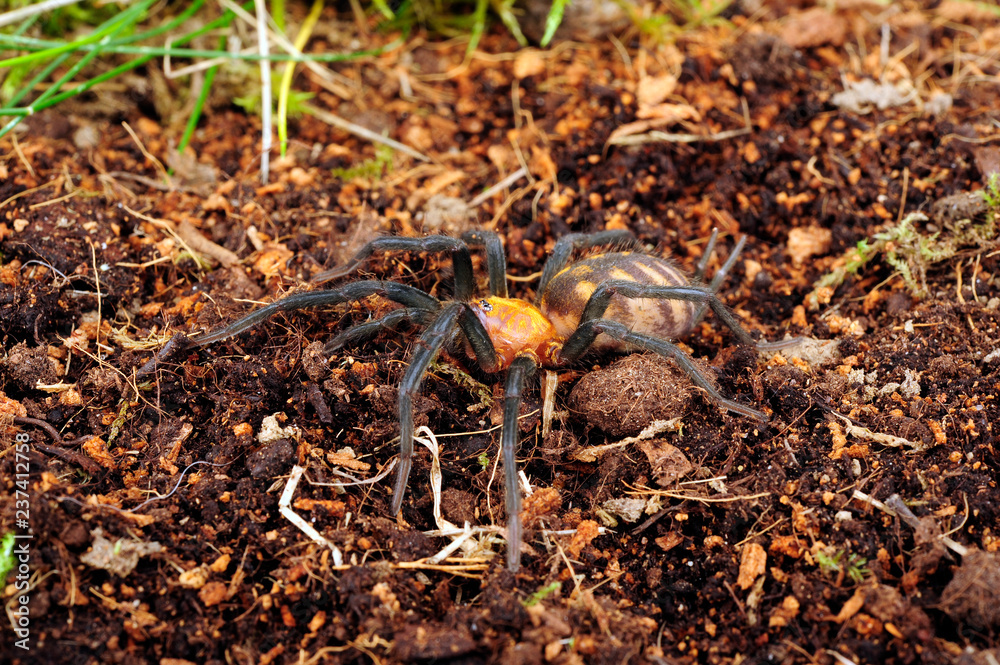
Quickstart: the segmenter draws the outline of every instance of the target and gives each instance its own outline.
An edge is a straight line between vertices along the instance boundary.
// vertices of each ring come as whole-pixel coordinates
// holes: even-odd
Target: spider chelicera
[[[484,371],[492,373],[507,369],[500,446],[504,471],[507,515],[507,565],[513,572],[519,568],[522,537],[519,490],[516,470],[517,420],[526,380],[541,366],[551,368],[573,363],[591,348],[651,351],[674,359],[680,369],[720,407],[760,421],[769,420],[765,413],[722,396],[692,360],[671,341],[689,332],[710,308],[742,343],[762,350],[784,347],[790,342],[756,343],[715,294],[742,249],[744,236],[708,285],[700,284],[718,235],[713,234],[691,282],[667,259],[632,251],[603,252],[569,263],[574,250],[607,246],[625,247],[636,240],[629,231],[613,231],[566,235],[558,241],[544,267],[534,303],[508,297],[504,248],[496,233],[474,231],[457,238],[437,235],[421,238],[381,237],[369,243],[345,266],[318,274],[313,281],[325,282],[347,275],[373,254],[385,251],[450,252],[454,268],[454,294],[451,300],[441,300],[407,284],[378,280],[358,281],[327,290],[296,293],[268,305],[223,328],[194,340],[200,347],[232,336],[251,328],[276,313],[354,301],[377,294],[403,306],[380,318],[348,328],[325,346],[328,352],[375,336],[380,331],[408,322],[425,326],[414,348],[399,388],[400,457],[391,506],[393,515],[400,511],[412,463],[414,429],[412,400],[437,353],[461,333]],[[474,297],[474,276],[470,248],[484,249],[489,276],[489,296]]]

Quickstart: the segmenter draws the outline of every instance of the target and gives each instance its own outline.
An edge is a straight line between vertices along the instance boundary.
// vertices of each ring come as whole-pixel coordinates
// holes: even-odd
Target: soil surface
[[[1000,18],[980,3],[735,3],[721,20],[658,39],[633,27],[605,37],[522,50],[498,27],[468,56],[466,43],[417,35],[379,56],[337,65],[331,81],[301,73],[295,87],[316,93],[310,104],[408,145],[426,159],[378,146],[307,113],[293,120],[288,156],[271,160],[269,184],[261,181],[260,122],[219,97],[182,158],[174,156],[186,113],[171,107],[188,89],[155,71],[30,119],[0,144],[0,381],[4,442],[0,457],[0,529],[26,537],[28,566],[7,578],[3,661],[21,663],[626,663],[996,663],[1000,653],[1000,500],[996,428],[1000,420],[1000,259],[987,192],[1000,163],[996,84]],[[503,469],[498,466],[504,376],[482,372],[461,343],[449,346],[431,366],[413,410],[440,445],[436,456],[419,444],[399,519],[390,511],[398,436],[397,389],[421,330],[415,322],[327,352],[332,336],[398,307],[378,295],[340,306],[280,314],[249,332],[200,348],[173,336],[213,330],[286,293],[319,289],[309,281],[379,235],[417,236],[494,229],[505,243],[512,296],[533,300],[542,265],[557,239],[568,233],[629,228],[645,250],[693,273],[714,227],[721,235],[706,274],[713,275],[743,235],[749,239],[718,295],[756,339],[807,338],[775,354],[744,346],[711,314],[680,342],[725,397],[770,415],[766,423],[721,409],[668,359],[596,353],[556,371],[552,417],[543,417],[542,373],[529,381],[521,411],[518,463],[533,494],[525,500],[522,568],[515,574],[505,568]],[[335,285],[373,276],[416,286],[445,301],[452,296],[452,261],[438,252],[378,253]],[[309,48],[332,51],[351,41],[373,49],[394,39],[328,13]],[[476,250],[477,293],[486,293],[486,260]],[[24,606],[29,611],[27,652],[16,644]]]

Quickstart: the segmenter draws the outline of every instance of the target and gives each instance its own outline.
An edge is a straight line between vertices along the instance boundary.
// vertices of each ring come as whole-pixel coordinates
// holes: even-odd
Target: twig
[[[854,490],[852,498],[867,503],[893,517],[897,517],[915,530],[923,527],[920,520],[903,501],[898,494],[891,495],[884,503],[858,490]],[[942,543],[957,554],[964,557],[969,553],[969,549],[943,534],[938,536]]]
[[[332,552],[334,565],[343,565],[343,554],[336,545],[324,537],[308,522],[292,510],[290,506],[295,490],[305,471],[304,467],[296,464],[292,470],[279,502],[279,512],[315,542],[322,546],[328,547]]]
[[[416,150],[399,142],[376,133],[366,128],[346,120],[334,114],[308,104],[302,104],[302,111],[320,120],[361,138],[385,145],[425,162],[431,162],[430,158]]]
[[[92,476],[96,476],[102,472],[102,467],[87,456],[57,445],[49,445],[39,442],[33,442],[33,447],[39,451],[57,457],[80,467]],[[16,424],[39,427],[45,431],[52,438],[55,443],[63,443],[64,439],[54,427],[46,422],[35,418],[15,416],[12,421]]]

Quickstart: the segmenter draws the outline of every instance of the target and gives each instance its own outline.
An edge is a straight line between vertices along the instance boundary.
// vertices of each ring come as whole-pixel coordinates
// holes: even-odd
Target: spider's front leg
[[[453,302],[443,307],[436,319],[429,324],[417,341],[413,352],[409,359],[409,365],[400,383],[398,398],[398,410],[400,426],[400,459],[393,494],[391,510],[394,515],[400,512],[409,474],[412,466],[414,425],[413,410],[413,397],[419,390],[428,368],[448,340],[452,337],[465,306],[461,303]]]
[[[400,426],[400,459],[393,495],[391,510],[394,516],[400,512],[410,471],[412,466],[414,422],[413,415],[413,397],[419,390],[428,368],[445,344],[453,337],[456,327],[460,327],[471,345],[481,366],[487,371],[496,371],[498,362],[496,352],[488,335],[480,322],[470,313],[467,305],[459,302],[453,302],[444,306],[420,336],[409,359],[409,365],[400,383],[398,401],[398,410]]]
[[[232,337],[253,327],[266,320],[277,313],[339,304],[362,299],[375,294],[381,295],[406,307],[432,312],[440,309],[440,302],[435,298],[416,288],[394,282],[377,280],[368,280],[349,284],[334,289],[296,293],[271,303],[253,312],[222,328],[192,340],[197,346],[203,346]]]
[[[501,440],[501,452],[505,481],[505,499],[508,524],[507,529],[507,563],[509,571],[516,572],[520,566],[520,548],[522,541],[521,500],[516,461],[516,451],[518,440],[518,418],[525,382],[537,370],[537,363],[534,357],[526,354],[517,356],[510,366],[505,387]]]
[[[455,276],[455,299],[464,302],[471,299],[474,285],[474,278],[471,257],[468,245],[464,241],[447,236],[435,235],[421,238],[413,238],[389,236],[377,238],[366,245],[344,266],[324,271],[314,276],[313,282],[318,283],[327,282],[351,273],[368,258],[377,252],[388,251],[433,252],[451,252]]]

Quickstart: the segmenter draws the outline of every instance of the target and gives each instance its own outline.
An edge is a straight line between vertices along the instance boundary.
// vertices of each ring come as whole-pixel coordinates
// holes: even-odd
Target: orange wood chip
[[[767,554],[763,547],[757,543],[748,543],[743,548],[737,582],[738,586],[745,590],[750,588],[758,577],[766,571]]]

